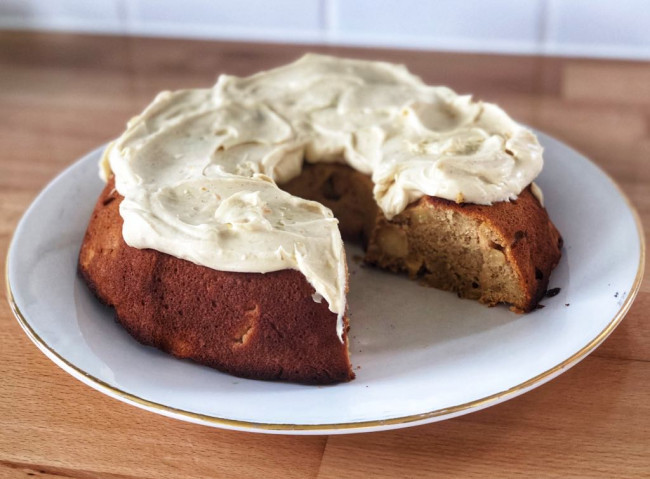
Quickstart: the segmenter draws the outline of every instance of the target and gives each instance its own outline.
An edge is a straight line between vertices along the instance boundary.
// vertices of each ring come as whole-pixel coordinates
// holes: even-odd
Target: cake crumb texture
[[[403,272],[429,286],[458,293],[463,298],[474,299],[491,306],[507,303],[514,312],[531,312],[545,293],[551,272],[561,258],[562,238],[550,220],[546,211],[528,187],[513,201],[484,205],[462,203],[426,196],[408,206],[403,212],[388,221],[372,200],[372,183],[368,177],[342,164],[306,164],[302,175],[282,187],[287,191],[322,203],[331,208],[341,223],[341,229],[346,239],[360,238],[366,248],[365,262],[395,272]]]

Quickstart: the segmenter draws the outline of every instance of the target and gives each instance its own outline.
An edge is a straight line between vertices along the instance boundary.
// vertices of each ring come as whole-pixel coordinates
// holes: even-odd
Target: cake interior
[[[339,221],[344,240],[361,242],[366,251],[365,262],[395,272],[407,273],[409,277],[432,287],[455,292],[461,297],[478,300],[489,305],[508,303],[515,312],[527,312],[538,298],[530,298],[531,294],[539,296],[539,285],[522,285],[522,271],[515,271],[516,263],[508,260],[520,242],[530,233],[524,230],[509,231],[497,228],[489,216],[496,212],[496,223],[505,221],[499,214],[500,204],[489,206],[460,204],[437,198],[425,197],[415,202],[391,220],[387,220],[376,204],[372,194],[373,183],[369,177],[344,164],[305,164],[301,175],[281,187],[294,195],[319,202],[330,208]],[[544,283],[549,277],[551,267],[536,268],[536,280]],[[526,218],[526,205],[518,206],[516,201],[503,204],[511,210],[504,213],[515,215],[517,207]],[[536,202],[529,190],[525,190],[521,196],[525,203]]]

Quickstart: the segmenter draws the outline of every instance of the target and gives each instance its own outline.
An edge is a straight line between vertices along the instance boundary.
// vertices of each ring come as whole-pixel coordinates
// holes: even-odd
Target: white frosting
[[[543,192],[539,186],[534,182],[532,182],[531,185],[531,192],[536,198],[539,202],[542,207],[544,206],[544,199]]]
[[[542,149],[533,133],[515,122],[496,105],[471,101],[471,96],[460,96],[445,87],[430,87],[399,65],[307,55],[292,64],[245,78],[222,75],[213,88],[160,93],[144,112],[130,121],[125,133],[110,145],[105,156],[104,175],[114,171],[117,191],[125,198],[120,207],[126,243],[136,248],[152,248],[217,270],[261,273],[285,269],[299,269],[329,307],[340,319],[345,311],[346,268],[343,248],[336,220],[325,206],[288,195],[277,186],[301,174],[302,162],[343,162],[373,177],[375,198],[388,219],[400,213],[408,204],[425,195],[482,204],[513,199],[538,175],[542,167]]]

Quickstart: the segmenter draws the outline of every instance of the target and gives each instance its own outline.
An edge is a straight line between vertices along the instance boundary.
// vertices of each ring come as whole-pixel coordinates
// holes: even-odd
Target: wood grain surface
[[[232,478],[481,477],[650,477],[650,267],[646,271],[640,293],[624,321],[602,346],[571,370],[540,388],[500,405],[452,420],[389,432],[355,435],[305,437],[264,435],[220,430],[165,418],[116,401],[80,383],[50,362],[26,337],[12,315],[6,301],[0,301],[0,477],[95,478]],[[357,57],[401,62],[432,84],[446,84],[460,92],[471,92],[478,98],[499,103],[517,119],[544,130],[589,156],[615,179],[635,204],[645,225],[650,225],[650,64],[628,62],[273,45],[5,32],[0,33],[0,255],[3,272],[6,250],[17,221],[42,187],[66,166],[122,131],[127,119],[141,110],[159,90],[211,85],[221,72],[243,75],[291,61],[307,50]]]

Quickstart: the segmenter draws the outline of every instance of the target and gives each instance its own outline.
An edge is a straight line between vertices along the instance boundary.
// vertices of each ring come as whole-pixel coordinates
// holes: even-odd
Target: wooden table
[[[480,412],[430,425],[379,433],[326,437],[273,436],[220,430],[186,423],[149,413],[109,398],[75,380],[52,363],[26,338],[4,300],[0,304],[0,477],[159,478],[266,477],[270,478],[409,477],[512,477],[650,477],[650,267],[646,274],[640,293],[625,320],[602,346],[566,374],[523,396]],[[645,225],[650,225],[650,67],[649,63],[250,44],[6,32],[0,34],[0,256],[3,262],[10,237],[21,215],[40,189],[61,170],[88,151],[121,133],[127,119],[141,110],[159,90],[211,85],[219,72],[246,74],[291,61],[307,50],[405,63],[429,83],[449,85],[458,91],[500,104],[516,118],[550,133],[588,155],[614,177],[635,204]]]

